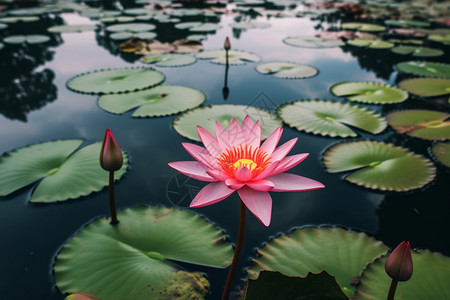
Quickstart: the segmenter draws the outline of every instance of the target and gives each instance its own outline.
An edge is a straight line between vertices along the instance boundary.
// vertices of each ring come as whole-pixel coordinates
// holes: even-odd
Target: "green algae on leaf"
[[[149,55],[141,57],[141,62],[148,64],[152,64],[159,67],[176,67],[189,65],[194,63],[197,61],[195,57],[189,55],[175,54],[162,54],[158,55]]]
[[[436,174],[436,169],[430,160],[422,156],[403,148],[381,142],[369,141],[354,141],[341,143],[330,146],[323,155],[323,161],[326,168],[329,173],[345,172],[352,172],[344,178],[348,181],[367,188],[385,191],[407,191],[420,188],[424,186],[433,180]]]
[[[431,77],[445,77],[450,78],[450,64],[439,63],[422,61],[409,61],[405,62],[401,62],[396,65],[397,70],[407,73],[420,76]]]
[[[264,63],[257,66],[256,69],[259,73],[272,75],[275,77],[279,78],[296,79],[307,78],[315,76],[319,71],[315,68],[307,65],[295,63],[285,62],[273,62],[269,63]]]
[[[311,36],[291,36],[284,38],[283,41],[285,44],[297,47],[308,48],[325,48],[336,47],[345,45],[344,41],[333,39],[324,39],[319,37]]]
[[[412,79],[407,79],[402,81],[398,83],[399,87],[415,95],[426,97],[442,96],[445,95],[450,94],[450,79],[430,78],[416,78]]]
[[[246,62],[257,62],[260,60],[259,56],[254,54],[242,51],[234,50],[228,50],[228,63],[231,65],[242,65]],[[205,51],[200,53],[195,57],[202,59],[211,59],[211,62],[217,64],[226,64],[227,61],[226,56],[226,50],[211,50],[209,51]]]
[[[399,103],[405,101],[408,97],[408,93],[402,90],[388,85],[372,82],[341,82],[343,83],[338,83],[332,86],[330,90],[334,95],[346,97],[348,100],[365,103],[378,104],[382,104]]]

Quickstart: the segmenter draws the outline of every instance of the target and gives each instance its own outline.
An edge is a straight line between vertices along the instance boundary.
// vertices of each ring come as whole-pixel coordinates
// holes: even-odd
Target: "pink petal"
[[[298,138],[293,138],[295,139],[292,139],[280,146],[276,148],[274,152],[272,154],[272,160],[274,161],[278,161],[283,159],[291,150],[295,144],[297,142]]]
[[[246,137],[247,143],[248,145],[252,145],[253,150],[254,149],[260,146],[261,138],[261,125],[259,120],[257,120]]]
[[[197,131],[200,138],[202,142],[208,151],[211,155],[211,156],[215,157],[219,156],[222,152],[222,150],[217,140],[212,134],[202,127],[201,126],[197,126]]]
[[[177,162],[172,162],[168,164],[171,167],[185,175],[198,180],[202,181],[213,182],[217,181],[217,180],[213,178],[205,172],[209,169],[202,164],[196,161],[179,161]]]
[[[241,144],[246,142],[244,134],[238,122],[235,118],[232,118],[229,128],[229,141],[232,147],[233,146],[238,146]]]
[[[230,148],[231,146],[229,140],[229,135],[227,129],[225,129],[222,125],[222,124],[217,121],[215,121],[215,132],[216,138],[222,150],[223,149]]]
[[[225,173],[217,169],[212,169],[214,170],[207,170],[206,173],[212,177],[219,181],[224,181],[229,178]]]
[[[200,146],[194,144],[188,143],[182,143],[182,145],[191,156],[201,163],[207,167],[212,168],[215,166],[215,160],[209,153],[206,149]]]
[[[287,173],[283,173],[266,178],[274,183],[275,187],[271,190],[274,192],[299,191],[305,191],[318,189],[326,187],[321,183],[312,179],[293,174]]]
[[[197,194],[190,204],[191,208],[197,207],[201,207],[214,204],[221,201],[226,198],[234,192],[234,190],[227,187],[224,182],[215,182],[207,185]]]
[[[251,179],[253,175],[251,172],[248,168],[244,166],[236,170],[234,174],[236,179],[243,182],[247,181]]]
[[[300,163],[309,156],[309,153],[301,153],[303,154],[299,154],[286,157],[281,161],[279,163],[276,169],[273,171],[272,175],[276,175],[277,174],[282,173],[294,167]]]
[[[247,187],[244,187],[240,189],[239,188],[238,193],[240,197],[246,206],[265,226],[269,226],[271,220],[272,202],[271,197],[268,192],[257,191]]]
[[[241,125],[241,128],[245,136],[246,138],[254,125],[252,120],[251,119],[247,114],[245,118]]]
[[[278,127],[278,128],[274,130],[264,142],[260,148],[261,150],[265,151],[268,155],[272,155],[273,152],[281,137],[283,130],[282,128]]]
[[[259,180],[255,181],[250,181],[246,183],[247,186],[255,190],[262,191],[269,191],[273,189],[274,188],[274,184],[271,181],[267,180]]]
[[[225,180],[225,183],[226,185],[234,190],[236,190],[242,188],[245,184],[235,179],[230,178],[230,179]]]
[[[276,161],[271,164],[260,174],[254,178],[252,179],[255,180],[260,180],[272,175],[277,168],[280,162]]]

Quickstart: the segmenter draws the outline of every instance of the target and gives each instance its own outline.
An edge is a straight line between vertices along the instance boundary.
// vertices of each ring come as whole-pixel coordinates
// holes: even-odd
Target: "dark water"
[[[140,119],[132,118],[130,113],[112,116],[96,105],[97,96],[73,93],[65,87],[65,82],[74,75],[92,70],[143,65],[131,55],[121,55],[117,49],[117,43],[106,39],[103,30],[96,32],[54,34],[51,41],[43,45],[19,46],[6,45],[0,52],[0,154],[30,144],[59,139],[84,138],[86,145],[102,139],[106,128],[111,128],[119,143],[131,156],[131,169],[115,188],[118,208],[140,204],[188,207],[189,196],[180,201],[169,192],[178,191],[182,194],[189,194],[189,189],[181,184],[187,179],[166,165],[169,161],[192,160],[180,143],[186,141],[170,127],[175,116]],[[296,193],[272,193],[273,203],[272,223],[268,229],[249,213],[245,241],[238,276],[244,276],[243,268],[250,266],[248,258],[255,254],[254,248],[278,234],[299,226],[329,224],[364,231],[392,247],[404,240],[410,240],[414,247],[431,249],[450,256],[450,235],[449,172],[439,166],[437,179],[425,189],[407,193],[382,193],[361,188],[344,181],[341,174],[328,174],[321,162],[321,155],[328,146],[344,139],[320,137],[296,131],[286,126],[280,144],[296,136],[300,139],[290,153],[310,152],[310,156],[290,172],[318,180],[326,185],[324,190]],[[204,105],[223,104],[251,105],[274,109],[280,104],[300,99],[317,99],[340,100],[329,92],[330,86],[340,81],[370,81],[395,84],[394,64],[405,59],[386,50],[377,51],[356,49],[349,46],[323,49],[296,48],[282,43],[284,36],[313,35],[319,26],[326,28],[340,25],[339,20],[333,18],[329,22],[304,18],[256,18],[272,25],[269,29],[255,29],[238,32],[229,26],[235,16],[223,15],[213,19],[224,27],[209,35],[203,43],[205,50],[220,49],[226,36],[230,36],[232,48],[258,54],[263,62],[288,61],[308,64],[320,70],[316,77],[299,80],[284,80],[256,73],[256,63],[230,67],[228,77],[229,97],[225,102],[222,95],[225,67],[200,60],[193,65],[176,68],[156,68],[166,75],[164,84],[185,86],[201,90],[208,96]],[[108,213],[106,190],[78,199],[56,204],[42,205],[26,204],[31,190],[26,188],[0,200],[0,299],[63,299],[64,295],[56,289],[51,269],[54,255],[62,244],[84,224],[94,218]],[[217,204],[193,210],[210,219],[229,234],[231,241],[236,241],[239,215],[239,198],[235,195]],[[73,12],[48,15],[34,26],[16,24],[0,32],[1,36],[31,32],[45,34],[47,27],[59,24],[77,24],[94,22]],[[429,143],[401,136],[389,129],[377,136],[360,132],[360,137],[384,141],[404,146],[426,156]],[[212,283],[212,299],[218,299],[228,270],[188,266],[191,271],[204,271]],[[383,113],[402,107],[434,107],[416,99],[410,99],[400,106],[368,106]],[[166,24],[156,30],[162,40],[172,40],[185,35]],[[190,179],[189,184],[203,185]]]

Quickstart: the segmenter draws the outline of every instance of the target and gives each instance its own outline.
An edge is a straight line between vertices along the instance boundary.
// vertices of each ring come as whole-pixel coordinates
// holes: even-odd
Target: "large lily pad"
[[[55,202],[78,198],[99,190],[108,185],[108,174],[101,167],[99,163],[99,155],[101,148],[101,143],[95,143],[74,152],[81,144],[83,140],[61,140],[32,145],[5,153],[0,159],[0,196],[5,196],[31,184],[39,181],[31,196],[30,202]],[[117,181],[125,173],[128,163],[127,155],[123,152],[124,162],[123,167],[114,174]]]
[[[7,44],[22,44],[26,43],[31,44],[39,44],[47,42],[50,40],[50,37],[45,35],[35,34],[31,34],[29,35],[14,35],[8,36],[3,39],[3,42]]]
[[[137,108],[132,117],[153,117],[170,115],[184,111],[198,106],[205,101],[205,95],[200,91],[190,88],[179,86],[158,86],[156,87],[136,92],[116,95],[104,95],[99,98],[98,105],[102,108],[111,113],[120,114],[133,109]]]
[[[430,150],[432,155],[434,159],[446,166],[448,168],[450,168],[450,142],[438,142],[433,145]]]
[[[413,276],[407,281],[398,284],[395,296],[395,300],[411,300],[434,299],[450,299],[450,287],[446,279],[450,278],[450,258],[442,255],[439,253],[434,253],[428,250],[423,250],[418,252],[412,251],[412,257],[414,268]],[[363,273],[355,297],[360,300],[379,299],[385,299],[387,295],[391,281],[390,277],[386,275],[384,266],[387,257],[385,256],[370,264]]]
[[[408,97],[408,93],[402,90],[388,85],[372,82],[344,82],[333,85],[330,90],[334,95],[346,97],[348,100],[365,103],[378,104],[384,104],[397,103],[405,101]]]
[[[405,62],[397,63],[396,68],[403,72],[420,76],[433,77],[445,77],[450,78],[450,66],[449,64],[429,62],[423,61],[409,61]]]
[[[154,64],[155,66],[162,67],[175,67],[184,66],[192,64],[196,62],[196,58],[192,56],[188,55],[174,54],[162,54],[160,55],[150,55],[144,56],[140,59],[143,63],[150,64]]]
[[[414,46],[408,46],[403,45],[392,48],[391,51],[397,54],[404,55],[411,55],[415,57],[433,57],[440,56],[444,54],[443,50],[426,47]]]
[[[283,62],[274,62],[270,63],[259,64],[256,68],[257,71],[263,74],[269,74],[279,78],[298,79],[311,77],[315,76],[319,71],[315,68],[307,65],[295,63]]]
[[[442,112],[426,110],[404,110],[390,113],[386,117],[389,124],[393,129],[400,133],[419,138],[430,140],[445,140],[450,139],[450,119],[450,114]]]
[[[253,121],[260,120],[262,129],[262,139],[267,138],[277,127],[281,127],[282,123],[276,115],[262,109],[256,107],[240,105],[214,105],[201,107],[182,113],[174,120],[173,125],[174,129],[181,135],[192,140],[200,141],[197,131],[197,124],[212,133],[215,133],[215,121],[220,122],[225,128],[229,127],[230,122],[233,117],[240,123],[244,120],[245,116],[249,115]]]
[[[72,33],[77,32],[92,31],[97,29],[97,25],[93,24],[81,24],[77,25],[67,25],[53,26],[47,29],[48,32],[55,33]]]
[[[300,100],[288,104],[284,104],[278,108],[278,113],[285,123],[292,127],[305,132],[326,136],[337,137],[356,137],[357,135],[348,125],[359,128],[374,134],[378,134],[386,128],[387,124],[385,119],[374,111],[351,104],[324,100]]]
[[[253,62],[257,62],[261,59],[257,55],[250,53],[242,51],[234,50],[228,50],[228,63],[231,65],[243,65],[246,61]],[[222,64],[226,64],[226,50],[211,50],[209,51],[205,51],[200,53],[195,57],[202,59],[211,59],[211,63]]]
[[[417,78],[411,79],[404,80],[398,83],[399,87],[406,90],[411,93],[419,96],[426,97],[442,96],[445,95],[450,94],[450,79],[426,78]]]
[[[350,22],[348,23],[344,23],[340,26],[344,29],[349,30],[356,30],[366,32],[381,32],[385,30],[387,28],[384,26],[373,24],[364,23],[354,22]]]
[[[152,24],[136,23],[129,23],[127,24],[123,24],[111,25],[107,27],[106,28],[107,31],[112,32],[131,32],[135,33],[138,32],[142,32],[154,30],[156,26]]]
[[[409,151],[409,150],[386,143],[371,141],[357,141],[336,144],[328,148],[323,156],[323,161],[328,172],[332,173],[354,171],[344,178],[350,182],[368,188],[386,191],[406,191],[420,188],[433,180],[436,174],[436,169],[430,160],[422,156]]]
[[[383,243],[376,241],[363,233],[345,230],[341,228],[324,228],[306,227],[307,228],[297,229],[286,235],[281,235],[275,238],[263,247],[257,250],[258,254],[257,258],[252,259],[253,265],[247,270],[248,278],[256,278],[261,270],[278,271],[287,276],[305,276],[310,272],[315,273],[319,273],[324,270],[336,278],[336,280],[342,290],[350,297],[351,297],[355,289],[351,284],[353,278],[360,275],[365,266],[378,257],[387,253],[388,249]]]
[[[391,26],[408,27],[428,27],[431,25],[430,22],[423,21],[407,20],[397,20],[391,19],[393,20],[386,20],[383,22],[387,25]]]
[[[56,284],[62,292],[83,291],[97,296],[102,299],[203,299],[208,285],[203,276],[197,273],[188,273],[180,270],[172,261],[177,261],[221,268],[227,267],[231,262],[233,251],[222,231],[209,223],[203,218],[189,211],[159,207],[135,207],[119,211],[117,216],[120,222],[117,226],[111,226],[107,218],[99,218],[90,223],[66,243],[56,258],[54,269]],[[176,298],[176,289],[184,295],[192,296],[203,290],[201,297]]]
[[[347,41],[347,44],[354,46],[361,47],[366,47],[372,49],[388,49],[393,47],[394,45],[393,43],[377,39],[378,40],[366,39],[353,39],[355,40],[351,40]]]
[[[68,88],[76,92],[96,94],[106,94],[121,93],[139,90],[154,86],[160,83],[164,80],[164,76],[162,73],[151,68],[124,68],[118,69],[100,70],[77,75],[68,80],[66,84]]]
[[[345,43],[340,40],[332,39],[324,39],[319,37],[311,36],[290,36],[283,39],[284,43],[292,46],[306,48],[325,48],[336,47],[345,45]]]

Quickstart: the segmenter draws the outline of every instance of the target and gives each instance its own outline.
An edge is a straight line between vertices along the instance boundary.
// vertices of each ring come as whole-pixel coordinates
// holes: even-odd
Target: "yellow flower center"
[[[244,167],[246,167],[251,171],[253,171],[257,166],[257,165],[253,160],[244,158],[242,159],[240,159],[233,164],[236,169]]]

